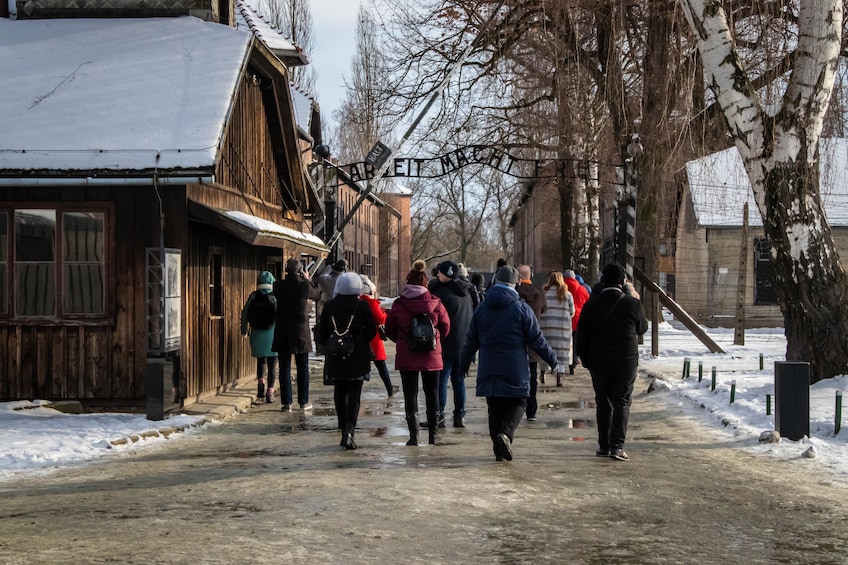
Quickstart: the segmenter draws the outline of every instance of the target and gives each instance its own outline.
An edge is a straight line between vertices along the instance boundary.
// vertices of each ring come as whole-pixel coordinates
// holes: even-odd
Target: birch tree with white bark
[[[680,0],[683,10],[697,40],[706,80],[723,112],[729,131],[744,162],[771,249],[775,287],[784,319],[788,360],[811,362],[811,382],[848,372],[848,278],[840,262],[822,203],[819,182],[819,144],[825,116],[834,86],[834,79],[842,44],[843,0],[802,0],[786,3],[786,13],[796,20],[797,43],[794,49],[794,67],[785,79],[785,89],[777,109],[763,105],[748,73],[741,63],[734,35],[720,0]]]

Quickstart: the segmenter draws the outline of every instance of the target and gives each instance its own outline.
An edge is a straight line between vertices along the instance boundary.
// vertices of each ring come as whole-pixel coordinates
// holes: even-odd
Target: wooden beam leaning
[[[640,269],[634,265],[634,275],[647,289],[656,294],[662,304],[667,307],[678,320],[713,353],[725,353],[725,351],[708,336],[687,312],[665,293],[657,283],[652,280]]]

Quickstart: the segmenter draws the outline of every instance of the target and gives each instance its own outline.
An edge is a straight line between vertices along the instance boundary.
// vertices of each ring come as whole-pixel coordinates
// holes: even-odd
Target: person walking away
[[[368,304],[360,299],[363,283],[362,278],[354,273],[342,273],[336,279],[335,296],[325,304],[317,324],[316,339],[325,345],[326,355],[325,360],[327,375],[334,387],[334,404],[339,419],[342,435],[340,445],[349,450],[354,450],[358,447],[355,442],[355,430],[361,403],[361,394],[363,383],[370,379],[371,355],[370,343],[377,333],[376,324]],[[327,345],[332,336],[347,334],[352,337],[354,347],[353,352],[346,352],[344,356],[331,354]]]
[[[502,266],[506,266],[508,264],[506,258],[499,258],[496,263],[495,272],[490,279],[487,284],[486,289],[491,288],[496,282],[496,278],[497,272]]]
[[[458,271],[458,279],[466,284],[473,303],[474,309],[482,298],[479,293],[476,286],[470,283],[468,270],[463,263],[457,263]]]
[[[562,273],[555,271],[551,271],[547,282],[543,288],[547,305],[547,309],[541,316],[539,321],[542,332],[548,342],[554,350],[560,363],[559,367],[551,367],[551,371],[556,375],[556,385],[561,388],[566,365],[571,366],[573,357],[572,338],[572,320],[575,310],[573,297],[564,282]],[[544,382],[544,368],[540,373],[540,381]]]
[[[360,299],[368,306],[378,330],[382,325],[383,331],[383,335],[379,330],[370,342],[372,360],[385,387],[389,397],[391,397],[399,390],[398,386],[392,384],[391,378],[386,362],[387,356],[385,351],[384,342],[386,313],[381,307],[379,302],[376,297],[377,293],[375,284],[365,275],[361,275],[362,283],[362,292]]]
[[[533,284],[531,279],[532,271],[529,265],[523,264],[517,267],[520,280],[517,286],[518,296],[531,307],[538,322],[542,314],[547,310],[547,306],[544,292]],[[538,364],[541,358],[531,349],[528,353],[528,361],[530,373],[530,388],[526,410],[526,414],[529,421],[535,421],[538,407],[537,398],[537,390]]]
[[[579,323],[577,348],[583,364],[590,372],[595,393],[597,426],[599,438],[596,455],[623,461],[629,459],[624,447],[630,411],[631,398],[638,367],[638,338],[647,331],[648,323],[638,294],[630,283],[625,282],[625,271],[620,265],[612,263],[603,267],[601,279],[602,290],[593,292],[592,299],[585,304]]]
[[[427,290],[428,279],[425,261],[417,260],[408,274],[400,295],[394,302],[386,320],[386,332],[389,339],[396,343],[395,368],[400,371],[404,398],[406,419],[410,433],[409,446],[418,445],[418,376],[420,372],[425,398],[430,445],[435,443],[438,414],[438,385],[439,373],[443,368],[442,355],[442,341],[450,332],[450,319],[441,301]],[[433,340],[414,339],[424,334],[428,320],[433,334]]]
[[[272,350],[277,304],[272,292],[275,279],[269,271],[262,271],[258,276],[256,282],[256,289],[250,293],[242,309],[240,319],[240,331],[243,336],[249,336],[249,343],[251,354],[257,361],[257,394],[256,403],[273,403],[275,399],[274,391],[276,376],[277,353]],[[267,368],[267,388],[265,373]]]
[[[316,320],[320,317],[324,304],[333,298],[334,294],[337,277],[341,274],[347,271],[348,265],[346,259],[339,259],[331,265],[326,266],[319,275],[315,277],[311,284],[317,289],[318,295],[316,303]],[[318,354],[323,354],[323,345],[316,340],[316,350]]]
[[[297,397],[300,408],[305,411],[311,409],[312,405],[309,401],[309,377],[308,356],[312,350],[309,323],[309,301],[318,298],[318,290],[310,283],[308,273],[303,270],[301,261],[295,257],[286,262],[284,279],[275,282],[273,288],[278,307],[272,350],[278,353],[280,361],[280,377],[282,389],[282,411],[291,411],[292,400],[291,361],[293,356],[295,361],[297,386]]]
[[[464,345],[474,308],[474,304],[471,294],[474,290],[470,283],[461,279],[459,266],[451,261],[444,261],[438,265],[437,279],[431,280],[429,286],[430,293],[439,298],[444,306],[450,320],[451,332],[442,341],[442,358],[443,366],[439,380],[439,413],[438,428],[444,428],[447,398],[448,380],[453,390],[454,410],[452,414],[454,428],[465,428],[464,420],[466,413],[466,400],[465,373],[459,373],[459,357]]]
[[[517,292],[513,287],[519,280],[518,272],[512,266],[503,266],[496,274],[496,284],[488,290],[485,299],[474,312],[465,345],[460,358],[460,370],[467,372],[475,353],[479,352],[476,392],[477,396],[485,397],[488,406],[489,432],[496,461],[511,461],[513,457],[512,446],[515,432],[525,412],[530,386],[530,374],[527,359],[528,348],[536,353],[550,366],[557,366],[560,362],[542,334],[532,310],[528,304],[520,299]]]
[[[563,277],[569,291],[572,295],[575,306],[575,313],[572,319],[572,340],[574,343],[575,351],[579,351],[579,341],[580,337],[578,331],[579,320],[584,304],[589,300],[589,292],[577,281],[574,271],[569,269],[563,272]],[[569,366],[569,373],[574,374],[575,367],[578,361],[579,354],[574,356]]]
[[[475,288],[477,293],[478,299],[477,305],[484,299],[485,291],[485,280],[483,274],[478,272],[475,272],[470,274],[470,282]],[[475,307],[476,310],[476,304]]]

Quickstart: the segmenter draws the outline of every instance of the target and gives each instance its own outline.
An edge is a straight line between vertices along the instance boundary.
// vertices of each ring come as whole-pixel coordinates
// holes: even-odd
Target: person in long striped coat
[[[558,367],[551,367],[551,372],[556,373],[556,386],[562,386],[562,379],[566,367],[572,365],[573,361],[572,332],[572,318],[575,313],[575,306],[573,297],[564,281],[562,273],[557,271],[551,271],[547,282],[543,287],[548,308],[539,318],[540,327],[545,338],[556,353],[560,364]]]

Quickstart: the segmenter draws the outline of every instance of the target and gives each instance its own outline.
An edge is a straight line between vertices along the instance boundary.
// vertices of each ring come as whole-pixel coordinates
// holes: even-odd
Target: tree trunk
[[[818,164],[799,163],[773,168],[765,177],[766,214],[765,231],[773,250],[775,286],[783,315],[787,344],[786,360],[811,362],[811,382],[848,372],[848,279],[840,264],[834,247],[831,229],[824,218],[818,186]],[[808,194],[816,198],[797,198],[798,194]]]
[[[767,117],[735,49],[734,37],[724,10],[709,0],[683,0],[681,4],[697,39],[708,83],[714,91],[743,160],[771,247],[775,288],[783,315],[787,342],[787,360],[810,361],[812,382],[842,374],[848,369],[848,279],[839,262],[832,234],[824,213],[819,188],[819,142],[823,120],[833,88],[836,66],[841,46],[842,0],[802,0],[798,6],[797,47],[793,54],[795,59],[779,111]]]

